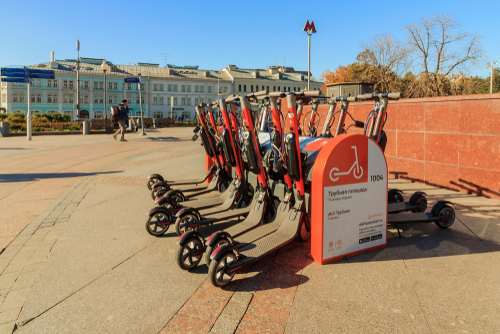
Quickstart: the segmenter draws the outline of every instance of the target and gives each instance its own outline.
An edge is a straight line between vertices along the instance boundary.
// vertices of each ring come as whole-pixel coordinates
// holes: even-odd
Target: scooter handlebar
[[[363,100],[375,98],[387,98],[396,100],[400,98],[401,94],[400,92],[395,92],[397,93],[373,93],[358,95],[357,98],[361,100]]]

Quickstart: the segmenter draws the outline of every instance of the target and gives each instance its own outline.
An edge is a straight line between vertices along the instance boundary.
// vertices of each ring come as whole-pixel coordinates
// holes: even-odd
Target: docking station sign
[[[362,135],[342,135],[333,139],[323,147],[316,160],[312,180],[312,193],[311,250],[313,259],[322,264],[380,248],[385,247],[387,243],[387,167],[384,155],[380,148],[372,139]]]

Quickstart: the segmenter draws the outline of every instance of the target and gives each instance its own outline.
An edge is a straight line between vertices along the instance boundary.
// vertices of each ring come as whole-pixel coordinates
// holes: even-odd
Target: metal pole
[[[490,73],[491,71],[490,78],[490,94],[492,93],[493,77],[493,63],[492,66],[490,68]]]
[[[104,72],[104,110],[105,120],[107,117],[107,88],[106,75],[106,71],[102,71]]]
[[[175,97],[171,96],[171,113],[170,118],[171,116],[171,121],[173,120],[172,118],[173,114],[173,110],[174,98]]]
[[[140,101],[141,119],[141,123],[142,131],[141,136],[145,136],[146,135],[144,131],[143,111],[142,106],[142,88],[141,79],[139,82],[139,89]]]
[[[80,117],[79,112],[80,103],[79,86],[80,81],[79,78],[79,70],[80,66],[79,53],[80,45],[79,41],[79,37],[77,37],[77,79],[77,85],[76,90],[77,96],[76,113],[77,113],[76,117],[78,118]]]
[[[27,118],[27,140],[30,141],[31,141],[32,137],[32,126],[31,119],[30,100],[30,88],[31,80],[30,78],[27,84],[28,85],[27,89],[28,101],[27,107],[28,105]]]
[[[311,36],[312,35],[308,34],[308,92],[310,89],[310,62],[311,44]]]

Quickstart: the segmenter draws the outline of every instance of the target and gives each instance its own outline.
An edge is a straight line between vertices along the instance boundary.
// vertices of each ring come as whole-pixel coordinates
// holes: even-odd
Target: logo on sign
[[[310,21],[312,22],[310,24],[308,20],[307,20],[305,25],[303,29],[303,31],[305,31],[309,33],[315,33],[317,32],[315,28],[314,21]]]
[[[376,217],[382,216],[382,213],[373,215],[369,214],[368,217],[369,220]]]
[[[333,211],[328,213],[328,219],[331,220],[336,219],[340,216],[344,214],[350,213],[350,210],[336,210],[338,211]]]
[[[347,172],[340,172],[338,168],[336,167],[332,168],[330,172],[330,179],[334,182],[338,181],[340,176],[347,175],[351,174],[352,171],[353,175],[356,179],[360,179],[362,177],[363,173],[363,168],[359,165],[357,153],[357,147],[355,146],[351,146],[352,149],[354,149],[355,155],[355,162]]]

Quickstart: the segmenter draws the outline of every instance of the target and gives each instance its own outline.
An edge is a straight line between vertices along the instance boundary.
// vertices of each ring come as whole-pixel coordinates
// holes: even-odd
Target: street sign
[[[52,70],[41,70],[33,69],[29,69],[29,71],[31,75],[34,74],[40,74],[53,75],[56,73]]]
[[[1,78],[1,81],[4,82],[10,82],[25,83],[29,83],[29,78],[19,77],[4,77],[6,78]]]
[[[1,68],[1,76],[9,76],[20,77],[24,77],[25,75],[25,69],[23,68]]]
[[[55,74],[47,74],[31,73],[30,76],[30,78],[49,79],[55,79]]]
[[[139,83],[140,81],[140,79],[135,77],[133,78],[125,78],[124,81],[126,83]]]

